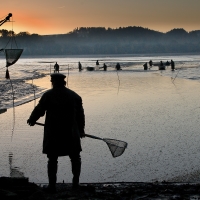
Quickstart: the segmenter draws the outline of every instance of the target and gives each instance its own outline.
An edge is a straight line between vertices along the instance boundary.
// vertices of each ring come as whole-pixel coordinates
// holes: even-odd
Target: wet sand
[[[27,199],[32,200],[57,200],[55,199],[64,200],[70,200],[74,199],[80,200],[84,200],[88,199],[93,200],[140,200],[144,199],[147,200],[170,200],[174,199],[187,200],[198,200],[200,197],[200,184],[195,183],[168,183],[164,182],[160,183],[158,182],[150,183],[146,182],[112,183],[93,183],[81,184],[79,189],[73,190],[71,184],[61,183],[56,185],[57,192],[52,194],[50,193],[44,192],[43,187],[29,182],[27,178],[20,179],[14,178],[10,178],[2,177],[0,180],[0,198],[2,199],[23,200]]]

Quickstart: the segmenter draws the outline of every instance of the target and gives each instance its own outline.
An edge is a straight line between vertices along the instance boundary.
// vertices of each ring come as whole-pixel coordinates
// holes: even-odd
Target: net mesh
[[[108,146],[111,152],[113,157],[117,157],[123,154],[123,153],[127,147],[128,144],[126,142],[113,139],[108,139],[104,138],[103,141],[106,142],[106,143]]]
[[[23,51],[23,49],[5,49],[6,61],[6,67],[8,67],[16,63],[17,61],[20,57]]]

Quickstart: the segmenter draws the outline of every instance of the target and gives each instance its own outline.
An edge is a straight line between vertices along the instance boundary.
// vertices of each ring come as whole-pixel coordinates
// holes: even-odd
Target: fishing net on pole
[[[23,51],[23,49],[5,49],[4,52],[5,52],[6,60],[6,68],[7,66],[6,75],[6,79],[9,79],[10,77],[8,69],[8,67],[16,63],[17,61],[20,57]]]
[[[6,67],[10,67],[8,66],[15,64],[20,57],[23,51],[23,49],[5,49],[4,52],[5,50],[6,62]]]
[[[108,146],[110,150],[113,157],[117,157],[123,154],[123,153],[127,147],[128,144],[126,144],[128,143],[123,141],[112,139],[103,138],[103,141],[106,142],[106,143]]]
[[[114,139],[102,138],[98,137],[93,135],[85,134],[85,136],[91,138],[104,141],[108,146],[110,150],[113,157],[117,157],[122,155],[127,147],[128,145],[128,143],[126,142]],[[42,123],[36,122],[35,124],[42,126],[44,126],[44,124]]]
[[[7,69],[6,68],[6,73],[5,78],[10,80],[11,87],[12,91],[13,103],[13,129],[12,134],[13,136],[14,128],[15,119],[14,102],[14,94],[12,82],[9,74],[8,67],[16,63],[17,61],[20,57],[23,51],[23,49],[18,49],[17,44],[14,38],[14,32],[12,28],[11,35],[11,37],[9,37],[9,40],[5,47],[5,48],[1,48],[0,51],[4,51],[6,59],[6,66],[5,66]],[[0,21],[0,26],[5,23],[5,22],[10,21],[10,17],[12,17],[12,13],[9,13],[7,17],[4,19]],[[12,44],[13,38],[15,42],[17,48],[15,49],[12,48]],[[11,41],[11,48],[6,48],[9,42]],[[12,21],[13,23],[13,20]]]
[[[126,142],[114,139],[103,138],[99,138],[99,137],[93,135],[85,134],[86,137],[89,137],[95,139],[101,140],[105,142],[106,142],[106,143],[110,150],[113,157],[117,157],[123,154],[128,145],[128,143]]]

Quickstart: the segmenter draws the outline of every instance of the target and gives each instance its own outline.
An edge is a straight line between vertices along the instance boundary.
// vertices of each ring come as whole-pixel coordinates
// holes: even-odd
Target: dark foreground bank
[[[81,184],[81,189],[77,190],[72,190],[71,185],[72,184],[60,183],[57,184],[57,194],[49,194],[43,191],[43,187],[29,182],[27,178],[16,178],[0,177],[0,199],[3,200],[11,199],[14,200],[18,199],[23,200],[57,200],[55,199],[63,200],[67,199],[74,200],[108,200],[138,200],[143,199],[154,200],[152,199],[169,200],[176,199],[187,200],[191,199],[195,200],[200,199],[200,183],[173,183],[161,182],[147,183],[143,182],[121,183],[101,183]]]

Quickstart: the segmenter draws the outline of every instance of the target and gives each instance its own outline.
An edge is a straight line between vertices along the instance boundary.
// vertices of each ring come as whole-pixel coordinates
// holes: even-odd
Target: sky
[[[28,32],[32,34],[36,33],[42,35],[63,34],[68,33],[78,27],[96,27],[115,28],[131,26],[139,26],[153,30],[163,32],[167,32],[175,28],[182,28],[189,32],[193,30],[200,30],[200,0],[0,0],[0,19],[6,17],[9,13],[13,13],[12,22],[4,23],[0,28],[1,29],[13,30],[15,33],[24,32]]]

